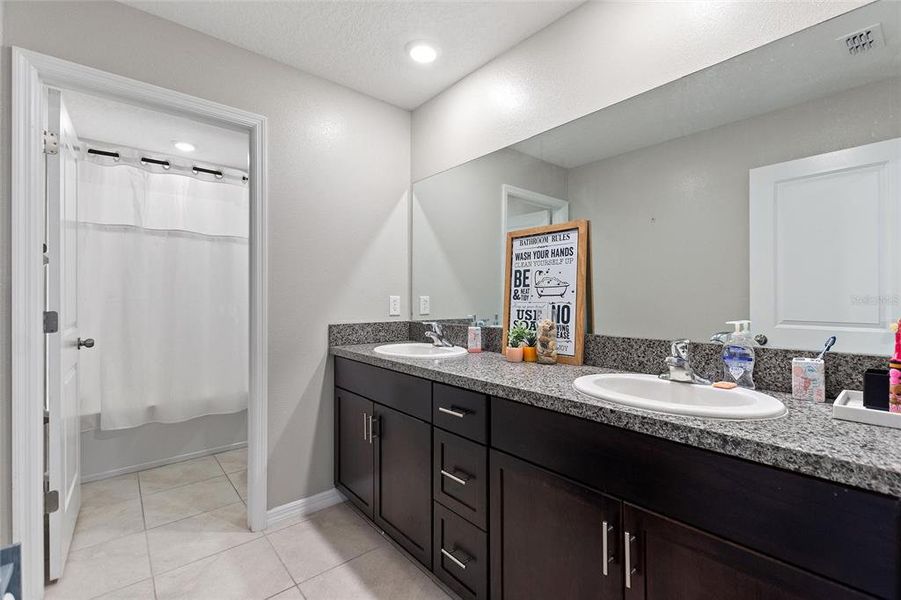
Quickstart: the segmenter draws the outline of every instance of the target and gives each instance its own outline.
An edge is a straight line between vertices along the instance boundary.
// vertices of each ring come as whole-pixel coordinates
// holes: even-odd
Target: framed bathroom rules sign
[[[575,220],[570,222],[508,232],[506,243],[505,296],[504,304],[503,345],[506,349],[509,330],[520,323],[533,331],[543,318],[552,318],[556,325],[558,362],[581,365],[583,361],[585,327],[586,323],[588,244],[588,220]]]

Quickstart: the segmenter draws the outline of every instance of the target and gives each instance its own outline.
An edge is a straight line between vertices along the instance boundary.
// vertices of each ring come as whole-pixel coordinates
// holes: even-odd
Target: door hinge
[[[43,328],[45,334],[54,333],[58,332],[59,324],[58,311],[45,311],[43,314]]]
[[[43,133],[43,150],[45,154],[52,155],[58,154],[59,146],[59,138],[58,134],[44,130]]]
[[[59,492],[56,490],[49,490],[44,492],[44,514],[50,514],[56,512],[59,508]]]

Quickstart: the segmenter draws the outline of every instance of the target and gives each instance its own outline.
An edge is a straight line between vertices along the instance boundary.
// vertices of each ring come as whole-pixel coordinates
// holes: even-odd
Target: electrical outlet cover
[[[426,315],[430,314],[430,296],[420,296],[419,300],[420,306],[419,315]]]
[[[400,296],[389,296],[389,316],[400,316]]]

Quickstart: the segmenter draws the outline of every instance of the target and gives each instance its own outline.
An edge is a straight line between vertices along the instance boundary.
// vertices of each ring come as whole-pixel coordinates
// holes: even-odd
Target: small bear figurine
[[[537,334],[537,362],[540,364],[555,364],[557,361],[557,354],[556,347],[557,343],[556,334],[556,326],[554,321],[550,319],[544,319],[538,323]]]

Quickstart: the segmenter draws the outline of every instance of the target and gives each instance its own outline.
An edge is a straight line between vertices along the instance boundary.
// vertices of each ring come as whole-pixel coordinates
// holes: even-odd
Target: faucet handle
[[[678,340],[674,340],[671,344],[671,357],[687,361],[689,357],[689,349],[690,339],[680,339]]]
[[[442,327],[439,323],[435,321],[425,322],[424,324],[432,328],[432,331],[440,336],[443,335],[443,331]]]

